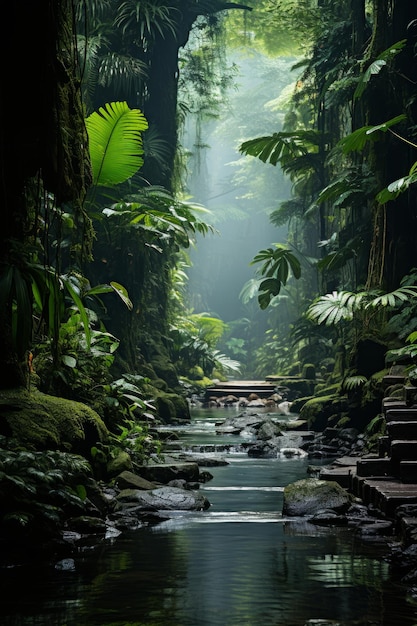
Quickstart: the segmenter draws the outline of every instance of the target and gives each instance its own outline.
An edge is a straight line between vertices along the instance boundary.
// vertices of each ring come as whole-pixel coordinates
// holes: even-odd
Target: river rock
[[[316,525],[321,526],[342,526],[348,524],[348,519],[346,515],[338,515],[335,511],[326,509],[313,515],[310,519],[310,522]]]
[[[271,420],[265,420],[260,426],[257,433],[257,438],[264,441],[271,439],[282,434],[280,429],[278,425]]]
[[[233,417],[228,418],[220,424],[216,424],[216,432],[219,434],[238,434],[242,431],[252,427],[258,427],[264,419],[260,416],[256,414],[252,415],[241,415]]]
[[[171,463],[159,463],[144,465],[136,468],[137,473],[148,481],[158,483],[166,484],[172,480],[183,479],[189,482],[198,481],[199,479],[199,468],[197,462],[173,462]]]
[[[149,490],[154,489],[158,486],[153,482],[151,482],[140,476],[132,472],[128,471],[124,471],[116,478],[115,482],[116,486],[120,489],[130,489],[128,488],[143,490]]]
[[[135,502],[145,507],[156,510],[194,510],[199,511],[208,509],[210,504],[206,497],[198,492],[190,491],[175,487],[164,486],[160,488],[149,491],[132,490],[132,489],[121,491],[117,498],[118,502]]]
[[[284,493],[283,514],[289,516],[299,516],[314,515],[319,512],[325,510],[331,510],[339,514],[345,513],[349,508],[352,503],[353,498],[339,484],[334,481],[324,481],[314,478],[308,478],[290,484],[284,488]]]
[[[105,534],[106,530],[106,526],[105,521],[101,519],[96,517],[86,516],[80,516],[78,517],[70,518],[67,522],[68,528],[75,532],[83,534]]]

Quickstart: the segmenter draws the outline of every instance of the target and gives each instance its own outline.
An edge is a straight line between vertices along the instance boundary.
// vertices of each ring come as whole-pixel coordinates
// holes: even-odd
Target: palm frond
[[[143,163],[142,132],[148,128],[147,122],[140,109],[130,109],[126,102],[113,102],[106,105],[90,115],[86,120],[86,124],[89,138],[90,154],[94,184],[102,186],[113,186],[125,181],[136,173]]]

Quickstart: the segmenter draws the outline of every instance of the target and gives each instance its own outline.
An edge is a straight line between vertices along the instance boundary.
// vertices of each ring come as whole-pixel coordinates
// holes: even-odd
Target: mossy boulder
[[[158,390],[155,395],[154,401],[157,411],[158,417],[165,423],[169,423],[180,420],[183,421],[190,421],[190,411],[188,403],[185,397],[175,393],[170,393]]]
[[[343,417],[348,409],[347,398],[337,395],[329,395],[310,398],[302,405],[299,411],[299,419],[307,422],[308,428],[319,432],[324,430],[328,426],[328,422],[330,418],[334,420],[335,416]]]
[[[338,514],[346,513],[353,501],[353,497],[335,481],[325,481],[314,478],[307,478],[288,485],[284,488],[283,514],[290,516],[301,516],[312,515],[324,510],[331,510]]]
[[[314,364],[305,364],[303,367],[302,374],[302,378],[304,379],[311,380],[315,380],[316,378],[316,369]]]
[[[45,394],[35,390],[30,392],[22,388],[0,391],[0,434],[15,439],[29,449],[38,450],[56,449],[70,452],[88,457],[92,447],[99,443],[105,443],[108,439],[108,430],[100,417],[93,409],[82,403]]]
[[[132,471],[133,467],[132,459],[129,454],[125,451],[121,451],[107,463],[107,478],[113,478],[125,471]]]
[[[150,360],[150,365],[155,373],[157,378],[164,380],[167,384],[169,388],[173,389],[178,388],[179,384],[178,376],[174,365],[170,361],[167,355],[161,354],[155,354]]]

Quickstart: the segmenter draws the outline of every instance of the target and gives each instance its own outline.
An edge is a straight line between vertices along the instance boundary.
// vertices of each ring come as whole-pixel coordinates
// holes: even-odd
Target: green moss
[[[174,389],[178,387],[179,383],[177,374],[176,370],[174,366],[170,361],[167,355],[163,354],[157,354],[151,357],[150,363],[149,363],[155,373],[157,378],[164,380],[167,384],[169,388]]]
[[[339,383],[335,383],[331,385],[321,385],[319,388],[318,384],[315,389],[315,396],[319,396],[321,397],[338,394],[340,391],[341,387]]]
[[[99,442],[105,442],[108,437],[108,432],[104,423],[98,414],[88,406],[78,402],[44,394],[37,391],[29,392],[25,389],[14,389],[0,391],[0,434],[14,438],[30,449],[60,449],[81,454],[88,455],[92,446]]]
[[[329,395],[327,396],[315,397],[308,400],[305,403],[301,408],[299,415],[301,420],[306,420],[309,428],[319,431],[324,430],[327,426],[330,418],[333,417],[334,421],[335,421],[344,415],[347,408],[346,403],[346,399],[336,395]]]
[[[303,367],[302,374],[302,378],[310,380],[314,380],[316,377],[316,369],[314,364],[305,364]]]
[[[204,373],[203,369],[199,366],[195,366],[189,370],[188,374],[188,378],[193,381],[200,380],[204,377]]]
[[[186,399],[178,394],[159,391],[155,394],[155,403],[158,416],[163,422],[168,423],[178,420],[189,420],[190,416],[189,407]]]

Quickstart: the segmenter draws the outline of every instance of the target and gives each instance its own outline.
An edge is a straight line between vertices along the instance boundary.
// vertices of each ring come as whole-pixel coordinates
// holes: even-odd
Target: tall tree
[[[366,68],[380,58],[382,53],[399,41],[405,41],[406,45],[392,63],[386,63],[378,76],[371,80],[363,95],[364,124],[374,126],[381,124],[401,114],[406,114],[406,119],[398,129],[400,135],[415,144],[417,117],[417,90],[416,86],[417,70],[416,30],[415,26],[416,10],[411,4],[402,0],[396,0],[391,3],[374,0],[374,20],[372,38],[366,54]],[[370,286],[383,286],[388,290],[395,289],[402,279],[416,264],[415,243],[417,235],[416,190],[411,187],[407,194],[403,194],[386,205],[374,202],[372,208],[373,224],[373,242],[368,281]],[[388,131],[376,143],[371,142],[365,155],[376,177],[378,189],[382,189],[408,172],[416,159],[415,145],[403,141]]]
[[[29,245],[38,246],[41,238],[39,218],[40,205],[46,201],[48,194],[53,194],[56,204],[71,201],[82,220],[83,215],[82,202],[90,178],[86,135],[78,80],[74,63],[75,56],[75,38],[73,30],[73,8],[71,0],[41,0],[26,6],[23,11],[16,5],[10,7],[8,25],[1,40],[1,69],[4,87],[0,99],[0,150],[2,225],[0,236],[0,351],[1,387],[9,387],[25,383],[27,372],[27,352],[29,348],[31,319],[31,291],[26,271],[27,251]],[[17,349],[12,337],[17,334],[12,323],[12,313],[15,306],[21,307],[22,333]],[[17,40],[21,42],[19,55],[11,53]]]
[[[123,2],[112,0],[108,3],[103,19],[93,20],[98,13],[95,0],[88,3],[92,19],[82,20],[80,32],[91,38],[97,58],[94,64],[98,88],[94,101],[95,109],[106,101],[114,101],[116,89],[119,97],[123,96],[131,107],[138,107],[143,111],[153,132],[165,146],[163,161],[152,158],[152,150],[148,155],[141,175],[149,182],[172,191],[174,164],[177,148],[177,110],[179,70],[179,52],[187,44],[191,31],[197,23],[203,28],[207,27],[225,11],[234,10],[252,10],[248,5],[220,0],[173,0],[166,2],[155,0],[127,0]],[[88,32],[88,23],[93,25],[93,30]],[[78,14],[83,18],[83,11]],[[86,42],[85,51],[89,49]]]

